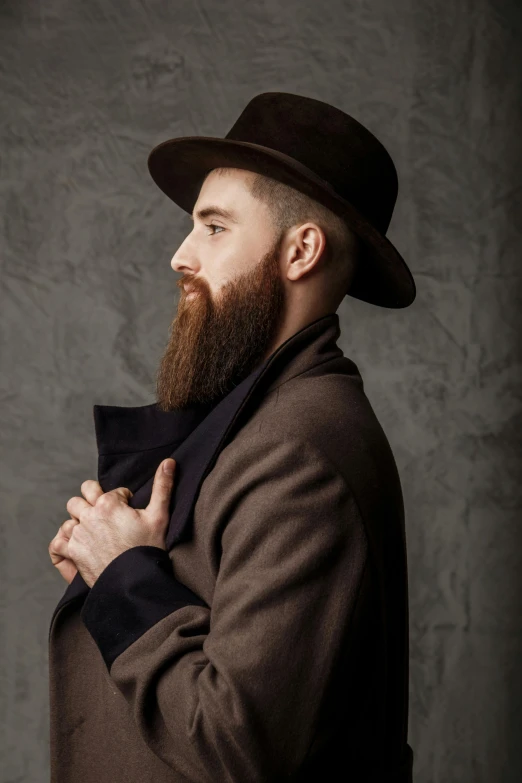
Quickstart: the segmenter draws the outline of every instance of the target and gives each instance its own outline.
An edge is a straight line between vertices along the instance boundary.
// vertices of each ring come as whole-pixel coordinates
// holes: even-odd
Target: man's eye
[[[204,224],[209,228],[221,228],[222,230],[226,230],[224,228],[218,225],[214,224]],[[214,236],[215,235],[214,231],[210,236]]]

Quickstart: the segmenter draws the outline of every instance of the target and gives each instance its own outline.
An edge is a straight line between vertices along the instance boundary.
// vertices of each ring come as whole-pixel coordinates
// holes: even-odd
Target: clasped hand
[[[69,583],[78,570],[88,586],[92,587],[101,573],[113,559],[128,549],[143,545],[156,546],[166,550],[165,538],[169,520],[169,504],[174,480],[175,460],[170,458],[161,462],[155,474],[150,502],[145,509],[133,509],[127,504],[133,494],[128,488],[122,487],[104,493],[98,481],[88,480],[82,483],[81,490],[84,497],[72,497],[65,506],[71,517],[61,527],[49,546],[49,553],[52,561]],[[169,475],[162,469],[165,464],[172,466],[172,471]]]

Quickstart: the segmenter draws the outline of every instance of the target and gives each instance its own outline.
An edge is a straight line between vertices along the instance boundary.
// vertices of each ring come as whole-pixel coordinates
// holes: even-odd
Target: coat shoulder
[[[237,460],[236,465],[246,463],[258,447],[266,441],[272,444],[291,440],[296,446],[301,443],[308,453],[326,462],[335,469],[351,490],[364,518],[389,520],[394,517],[399,524],[403,525],[404,507],[402,488],[397,464],[388,438],[364,390],[360,377],[339,373],[325,373],[324,375],[298,376],[282,384],[263,398],[253,414],[241,427],[222,454],[223,461]]]
[[[324,454],[352,486],[358,486],[365,482],[385,482],[387,477],[394,483],[398,480],[396,464],[388,438],[360,382],[352,376],[336,373],[310,377],[297,377],[283,384],[264,398],[255,412],[238,433],[238,447],[243,440],[258,436],[264,432],[275,433],[282,439],[292,437],[310,444]]]

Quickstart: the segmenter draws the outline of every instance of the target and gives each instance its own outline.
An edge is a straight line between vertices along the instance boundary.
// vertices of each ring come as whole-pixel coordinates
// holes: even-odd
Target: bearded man
[[[264,93],[253,98],[225,138],[183,137],[162,142],[149,153],[149,170],[158,187],[191,216],[194,224],[170,262],[179,275],[180,302],[157,374],[157,401],[142,407],[93,406],[98,450],[98,481],[87,480],[66,506],[70,515],[48,547],[53,564],[69,584],[52,617],[49,638],[52,783],[190,783],[349,780],[373,783],[412,783],[413,752],[408,743],[408,596],[404,509],[400,479],[390,445],[366,395],[359,369],[336,344],[341,332],[337,309],[347,295],[387,308],[407,307],[416,295],[409,267],[385,236],[397,196],[397,173],[387,150],[364,126],[341,110],[314,99],[287,93]]]

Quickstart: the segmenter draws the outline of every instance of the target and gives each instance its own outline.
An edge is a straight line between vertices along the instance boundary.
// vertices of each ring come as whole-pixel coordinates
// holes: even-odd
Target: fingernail
[[[164,462],[163,467],[164,472],[168,475],[173,475],[174,471],[174,461],[171,459],[169,459]]]

